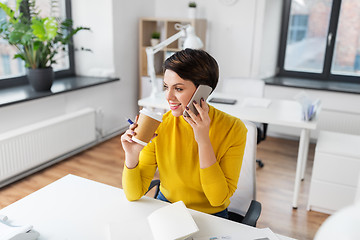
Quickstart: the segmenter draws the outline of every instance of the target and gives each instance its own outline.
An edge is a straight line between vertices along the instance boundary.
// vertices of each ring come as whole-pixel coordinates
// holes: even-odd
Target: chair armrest
[[[148,189],[146,193],[145,194],[151,190],[152,188],[156,187],[156,192],[155,190],[154,198],[156,198],[160,190],[159,188],[160,186],[160,180],[156,179],[157,180],[152,180]]]
[[[255,227],[256,227],[256,225],[257,221],[260,216],[261,212],[261,203],[255,200],[252,200],[248,210],[245,215],[243,220],[242,223],[248,225]]]

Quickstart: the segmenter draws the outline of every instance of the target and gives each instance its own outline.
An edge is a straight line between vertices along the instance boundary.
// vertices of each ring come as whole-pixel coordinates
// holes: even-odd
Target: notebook
[[[199,231],[198,227],[192,217],[189,211],[186,207],[182,201],[179,201],[156,210],[148,216],[148,221],[153,234],[155,240],[162,240],[177,239],[175,240],[185,239]]]

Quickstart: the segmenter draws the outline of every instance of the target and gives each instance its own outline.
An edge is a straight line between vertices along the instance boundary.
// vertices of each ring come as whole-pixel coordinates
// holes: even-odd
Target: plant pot
[[[151,46],[157,46],[155,45],[159,44],[160,40],[158,39],[152,38],[151,41]]]
[[[29,82],[35,91],[48,91],[50,90],[53,83],[54,78],[54,74],[52,66],[47,68],[38,68],[34,69],[30,68],[27,69],[27,77],[29,81]]]
[[[188,7],[188,18],[193,19],[197,18],[196,17],[196,8],[192,7]]]

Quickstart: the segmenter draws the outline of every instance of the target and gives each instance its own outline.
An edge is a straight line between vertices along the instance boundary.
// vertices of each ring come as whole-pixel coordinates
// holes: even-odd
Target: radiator
[[[35,168],[59,157],[63,155],[90,143],[96,141],[95,118],[95,111],[90,108],[86,108],[79,111],[49,119],[14,130],[3,133],[0,133],[0,183],[3,181]]]

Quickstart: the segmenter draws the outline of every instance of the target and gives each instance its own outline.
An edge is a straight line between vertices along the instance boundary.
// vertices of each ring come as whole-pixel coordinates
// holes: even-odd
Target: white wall
[[[281,25],[282,9],[283,1],[275,0],[261,0],[259,3],[259,10],[261,10],[258,15],[258,33],[255,37],[260,43],[255,46],[257,46],[254,51],[254,57],[252,73],[251,77],[265,78],[274,76],[276,74],[277,60],[278,56],[279,48]]]
[[[206,50],[217,60],[220,68],[220,78],[224,77],[235,76],[246,77],[250,76],[252,60],[253,42],[254,29],[256,18],[255,14],[257,1],[241,0],[237,1],[234,5],[229,6],[225,5],[220,1],[197,0],[197,17],[207,19],[208,23],[208,38]],[[187,18],[187,8],[188,0],[156,0],[156,5],[155,16],[160,17],[164,17]]]
[[[114,44],[113,29],[112,0],[102,0],[100,5],[98,1],[76,0],[78,1],[72,1],[72,17],[74,22],[74,26],[79,26],[90,27],[92,31],[81,31],[74,36],[74,47],[77,49],[83,47],[91,49],[93,53],[78,50],[75,55],[76,74],[89,76],[98,75],[102,75],[103,72],[108,72],[109,74],[115,72],[114,65],[114,53],[113,48]]]
[[[114,46],[113,50],[114,54],[114,58],[115,72],[122,78],[122,89],[121,93],[123,96],[124,100],[120,106],[124,107],[124,104],[131,109],[138,110],[138,105],[137,105],[139,82],[138,74],[139,64],[138,65],[139,57],[139,51],[138,47],[139,35],[139,18],[146,16],[154,16],[154,0],[148,0],[144,1],[140,0],[124,1],[113,0],[113,19],[114,23],[113,27],[114,41]],[[131,116],[135,116],[135,111]]]
[[[278,50],[281,22],[282,0],[238,0],[234,5],[227,5],[219,1],[197,0],[197,17],[207,19],[208,23],[208,38],[206,50],[215,57],[219,64],[220,68],[220,80],[225,77],[255,77],[270,76],[274,74],[276,65]],[[189,1],[185,0],[156,0],[156,8],[155,15],[158,17],[168,17],[187,18],[187,5]]]

